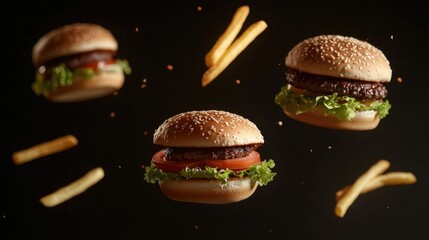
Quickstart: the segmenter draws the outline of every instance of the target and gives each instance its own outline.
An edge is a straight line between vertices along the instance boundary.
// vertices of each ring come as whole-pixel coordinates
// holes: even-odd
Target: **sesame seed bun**
[[[239,115],[223,111],[212,110],[206,111],[191,111],[178,114],[164,121],[156,130],[154,134],[153,142],[158,145],[170,147],[225,147],[264,143],[263,136],[255,124],[249,120]]]
[[[375,82],[390,82],[392,73],[389,63],[383,52],[367,42],[351,37],[347,37],[336,35],[322,35],[310,38],[299,43],[290,50],[285,60],[285,63],[287,67],[308,73],[326,76],[351,79],[355,80]]]
[[[57,58],[90,51],[97,50],[106,50],[117,51],[118,45],[116,40],[110,31],[99,25],[84,23],[75,23],[60,27],[49,32],[40,38],[33,48],[32,54],[33,66],[38,67],[50,60]]]
[[[254,193],[258,185],[256,181],[252,180],[248,177],[241,178],[232,178],[224,185],[221,184],[219,180],[213,179],[187,179],[169,180],[159,184],[162,191],[168,198],[177,201],[198,203],[211,204],[224,204],[237,202],[248,198]]]

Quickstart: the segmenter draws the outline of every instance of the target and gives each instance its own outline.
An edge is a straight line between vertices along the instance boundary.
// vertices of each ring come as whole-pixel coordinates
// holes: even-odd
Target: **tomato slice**
[[[246,169],[255,164],[260,164],[261,163],[259,152],[253,151],[247,156],[241,158],[222,160],[214,160],[206,159],[208,160],[188,161],[173,161],[165,159],[165,151],[161,150],[153,155],[152,160],[154,165],[165,172],[179,172],[187,167],[192,168],[198,167],[202,168],[206,166],[212,167],[216,167],[220,169],[241,170]]]
[[[183,169],[187,167],[193,168],[196,167],[202,167],[204,162],[198,161],[170,161],[165,159],[165,150],[161,150],[153,155],[152,160],[152,161],[157,168],[159,168],[165,172],[179,172]]]
[[[96,69],[105,65],[115,64],[117,62],[113,59],[109,60],[101,61],[96,61],[90,62],[80,67],[84,68],[89,68]]]
[[[249,155],[241,158],[232,159],[220,160],[204,160],[206,165],[212,167],[217,167],[218,169],[222,169],[241,170],[246,169],[255,164],[260,164],[261,162],[259,153],[255,151],[252,151]]]

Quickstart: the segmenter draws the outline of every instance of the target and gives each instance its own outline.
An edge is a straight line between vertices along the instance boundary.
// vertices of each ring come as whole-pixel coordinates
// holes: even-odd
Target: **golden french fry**
[[[40,201],[45,207],[53,207],[66,201],[82,193],[102,179],[104,176],[104,171],[100,166],[90,171],[80,178],[69,184],[59,189],[52,193],[41,198]]]
[[[12,159],[15,164],[19,165],[33,160],[42,157],[62,151],[68,149],[77,145],[78,141],[75,136],[71,135],[68,135],[61,137],[42,143],[38,144],[26,149],[18,151],[12,154]]]
[[[374,190],[384,186],[398,185],[409,184],[413,184],[415,183],[417,179],[416,179],[415,175],[409,172],[391,172],[382,175],[376,176],[365,185],[361,192],[363,194]],[[336,196],[337,202],[350,188],[350,186],[347,186],[342,189],[336,192]]]
[[[225,31],[218,39],[210,51],[206,54],[205,59],[206,67],[210,67],[216,63],[231,44],[241,29],[244,22],[248,15],[250,10],[248,6],[240,6],[235,13],[230,23]]]
[[[348,209],[362,191],[365,186],[370,180],[384,172],[391,164],[386,160],[380,160],[372,166],[363,174],[351,185],[349,189],[338,201],[335,207],[335,214],[339,217],[343,218]]]
[[[237,38],[221,57],[218,62],[208,69],[204,74],[201,81],[203,87],[205,86],[215,79],[244,49],[261,33],[268,27],[265,21],[260,20],[247,28],[245,32],[238,38]]]

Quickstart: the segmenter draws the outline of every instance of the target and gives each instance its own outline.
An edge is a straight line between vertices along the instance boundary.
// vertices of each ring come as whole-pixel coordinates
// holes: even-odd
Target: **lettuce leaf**
[[[124,59],[116,59],[116,65],[118,65],[123,71],[126,75],[130,75],[132,72],[132,70],[130,66],[128,61]]]
[[[167,173],[158,168],[154,165],[149,166],[145,168],[145,180],[149,183],[154,183],[158,182],[161,183],[168,180],[177,179],[207,178],[214,178],[220,180],[221,184],[226,184],[229,178],[234,177],[242,177],[247,176],[256,181],[261,186],[267,185],[270,181],[272,181],[276,173],[271,172],[271,169],[275,167],[275,164],[273,160],[267,161],[263,160],[260,165],[254,165],[249,168],[245,170],[235,171],[227,169],[219,169],[207,166],[206,165],[204,169],[200,168],[187,168],[183,169],[180,173]]]
[[[361,111],[372,110],[376,111],[381,119],[388,115],[388,113],[391,107],[390,103],[386,100],[375,100],[368,104],[363,103],[352,97],[344,96],[339,96],[335,93],[330,95],[312,96],[308,96],[296,93],[287,88],[287,86],[283,86],[280,91],[275,97],[274,102],[286,110],[295,114],[300,114],[311,111],[317,106],[322,106],[326,115],[333,115],[338,119],[344,121],[349,121],[356,116],[356,112]]]
[[[73,84],[73,80],[76,75],[85,79],[89,79],[96,74],[96,70],[89,68],[78,68],[71,70],[64,65],[66,64],[61,64],[48,69],[43,69],[44,71],[42,73],[39,69],[36,73],[36,80],[33,82],[32,87],[33,92],[37,95],[41,95],[48,96],[51,92],[56,91],[57,88],[61,86],[62,87],[70,86]],[[127,75],[131,74],[131,69],[127,60],[117,59],[116,63]],[[49,74],[46,73],[49,72]]]

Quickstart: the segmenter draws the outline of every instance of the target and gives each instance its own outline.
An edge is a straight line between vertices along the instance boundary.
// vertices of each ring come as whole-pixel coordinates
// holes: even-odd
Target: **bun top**
[[[153,141],[155,144],[169,147],[227,147],[254,144],[260,144],[265,143],[260,131],[254,123],[247,119],[239,115],[223,111],[212,110],[206,111],[193,111],[180,113],[164,121],[156,130],[154,134]]]
[[[116,40],[111,32],[100,25],[84,23],[75,23],[73,24],[69,24],[53,30],[42,36],[34,46],[33,48],[32,55],[33,64],[37,67],[42,65],[46,62],[53,59],[70,55],[96,50],[108,50],[117,51],[118,46]]]
[[[287,67],[313,74],[357,80],[376,82],[388,82],[391,80],[392,72],[388,61],[383,52],[367,42],[351,37],[346,37],[338,35],[322,35],[307,39],[299,43],[290,50],[285,60],[285,63]]]

